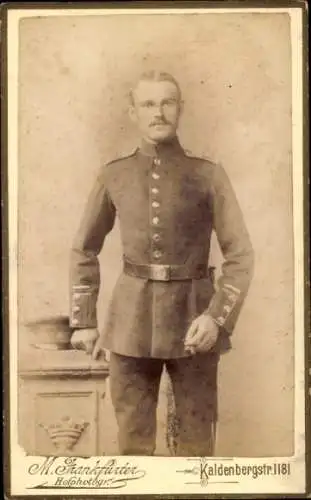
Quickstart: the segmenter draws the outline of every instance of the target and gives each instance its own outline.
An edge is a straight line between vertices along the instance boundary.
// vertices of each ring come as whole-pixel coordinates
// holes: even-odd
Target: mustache
[[[150,123],[150,127],[158,125],[168,125],[172,124],[168,121],[164,119],[160,119],[162,120],[155,120]]]

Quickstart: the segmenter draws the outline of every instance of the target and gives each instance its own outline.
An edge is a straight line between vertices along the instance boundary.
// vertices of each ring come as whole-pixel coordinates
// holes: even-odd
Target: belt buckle
[[[165,265],[153,264],[150,266],[151,270],[151,279],[157,281],[169,281],[170,279],[170,265]]]

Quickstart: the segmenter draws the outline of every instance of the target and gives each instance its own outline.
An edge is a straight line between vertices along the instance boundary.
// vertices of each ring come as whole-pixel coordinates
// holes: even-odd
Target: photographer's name
[[[43,484],[36,485],[35,488],[43,487],[44,489],[71,488],[121,488],[126,486],[129,481],[137,480],[143,478],[147,472],[128,461],[124,462],[115,458],[109,459],[83,459],[75,457],[68,457],[64,458],[56,457],[47,457],[40,463],[34,463],[29,466],[28,471],[29,475],[38,477],[40,476],[46,479]]]

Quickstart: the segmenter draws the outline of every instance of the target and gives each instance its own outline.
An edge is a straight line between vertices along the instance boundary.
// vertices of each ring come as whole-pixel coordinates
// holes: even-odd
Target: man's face
[[[167,81],[155,81],[141,80],[137,86],[133,93],[133,103],[130,109],[130,115],[132,119],[137,125],[142,135],[142,137],[150,142],[157,143],[162,142],[175,136],[181,111],[181,102],[179,92],[174,83]]]

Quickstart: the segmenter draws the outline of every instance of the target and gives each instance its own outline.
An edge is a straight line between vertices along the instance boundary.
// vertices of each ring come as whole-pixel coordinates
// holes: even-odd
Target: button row
[[[153,258],[157,260],[161,258],[163,254],[161,250],[158,248],[154,248],[152,252],[152,254]],[[154,232],[152,236],[152,240],[156,243],[160,242],[161,238],[160,234],[158,232]],[[152,219],[152,224],[153,226],[157,226],[159,225],[160,219],[156,214]],[[159,209],[160,205],[159,201],[155,200],[153,200],[150,206],[154,209]],[[158,187],[152,185],[151,190],[152,195],[158,195],[159,191]],[[160,176],[157,172],[153,171],[151,175],[152,179],[156,180],[160,180]],[[154,166],[158,166],[161,164],[161,160],[159,158],[155,158],[153,161]]]

